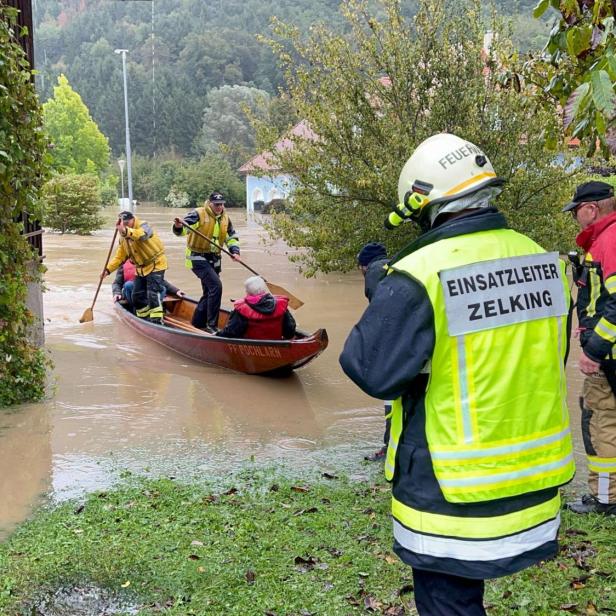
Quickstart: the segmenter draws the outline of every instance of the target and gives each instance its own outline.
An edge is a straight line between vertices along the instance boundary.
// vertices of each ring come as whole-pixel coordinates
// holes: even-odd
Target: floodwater
[[[108,487],[128,473],[150,476],[221,479],[248,463],[283,468],[290,473],[356,471],[363,456],[381,446],[383,427],[382,403],[363,394],[343,375],[337,360],[347,334],[365,307],[362,276],[357,272],[304,279],[287,257],[292,251],[281,240],[271,244],[258,219],[247,221],[244,212],[231,209],[229,214],[241,237],[242,258],[265,277],[289,289],[306,303],[295,315],[302,330],[327,329],[330,342],[328,349],[312,363],[285,380],[243,375],[195,363],[123,327],[114,315],[111,300],[111,276],[104,281],[94,311],[94,322],[79,324],[79,318],[92,301],[113,233],[114,212],[108,211],[106,228],[88,237],[47,233],[44,237],[47,291],[44,297],[46,346],[55,364],[48,400],[0,412],[0,539],[31,512],[32,507],[47,500],[56,501]],[[143,205],[136,214],[152,223],[165,243],[169,264],[166,278],[194,297],[200,296],[199,280],[183,265],[184,240],[171,234],[171,220],[185,211]],[[251,274],[240,265],[223,256],[223,305],[243,295],[243,281]],[[578,397],[582,379],[575,367],[576,343],[569,363],[570,401],[574,431],[579,424]],[[579,430],[575,438],[579,472],[578,487],[584,482],[583,450]]]

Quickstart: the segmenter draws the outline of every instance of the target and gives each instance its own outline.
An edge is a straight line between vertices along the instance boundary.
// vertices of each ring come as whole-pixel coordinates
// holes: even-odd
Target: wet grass
[[[186,615],[339,615],[369,613],[396,616],[413,613],[411,571],[392,554],[388,486],[379,479],[356,483],[326,475],[304,483],[292,482],[261,471],[246,471],[235,476],[224,488],[180,484],[167,479],[142,481],[111,491],[91,494],[84,503],[67,503],[50,510],[41,510],[0,546],[0,614],[54,616],[65,612],[55,611],[50,597],[69,594],[72,589],[101,589],[100,600],[133,607],[124,613]],[[608,614],[616,611],[615,542],[616,519],[580,518],[564,513],[563,548],[558,558],[515,576],[489,583],[486,598],[490,614]],[[119,614],[124,612],[100,604],[96,613]]]

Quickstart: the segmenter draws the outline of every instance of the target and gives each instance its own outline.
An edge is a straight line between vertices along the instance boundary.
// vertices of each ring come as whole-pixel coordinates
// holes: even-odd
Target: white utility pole
[[[122,55],[123,73],[124,100],[125,114],[126,153],[127,173],[129,211],[134,212],[132,182],[131,154],[130,135],[129,125],[128,104],[127,84],[126,57],[127,49],[115,49],[114,52]]]

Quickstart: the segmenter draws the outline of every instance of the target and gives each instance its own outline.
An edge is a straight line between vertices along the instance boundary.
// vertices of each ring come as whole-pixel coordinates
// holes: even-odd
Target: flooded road
[[[47,291],[44,296],[46,346],[55,364],[48,401],[0,412],[0,538],[45,498],[59,500],[109,486],[126,473],[183,478],[223,478],[247,463],[279,467],[293,473],[317,469],[339,472],[357,466],[357,461],[380,446],[383,428],[382,403],[363,394],[343,375],[337,360],[347,334],[364,309],[363,280],[359,272],[305,279],[288,259],[289,249],[283,242],[263,244],[265,233],[258,221],[247,221],[244,212],[231,209],[229,214],[240,235],[243,260],[270,280],[286,287],[306,303],[295,315],[302,330],[328,329],[330,347],[312,363],[285,380],[243,375],[213,367],[203,366],[147,340],[119,323],[114,315],[111,300],[111,276],[104,281],[91,323],[79,324],[79,318],[91,303],[111,240],[115,212],[107,212],[108,226],[89,237],[46,233],[44,237]],[[199,298],[199,281],[183,264],[185,240],[171,234],[171,220],[185,211],[143,205],[136,215],[152,223],[165,244],[170,266],[165,277],[190,295]],[[575,366],[576,343],[569,363],[570,399],[580,483],[585,481],[577,399],[582,380]],[[223,306],[243,295],[243,282],[250,272],[223,256]]]

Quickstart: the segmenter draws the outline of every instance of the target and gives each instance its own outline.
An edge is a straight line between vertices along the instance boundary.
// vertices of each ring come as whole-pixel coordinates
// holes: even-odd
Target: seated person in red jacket
[[[125,300],[128,310],[134,313],[134,308],[132,300],[132,295],[136,273],[136,267],[131,261],[127,260],[116,271],[116,275],[112,285],[112,293],[114,302]],[[165,289],[166,295],[175,295],[182,298],[185,294],[179,288],[166,280],[163,280],[163,285]]]
[[[225,327],[215,335],[228,338],[240,338],[273,340],[290,339],[295,335],[296,325],[295,321],[288,309],[288,298],[283,296],[274,296],[269,292],[263,279],[257,276],[252,276],[245,281],[246,296],[241,300],[234,301],[234,309],[231,313]]]

